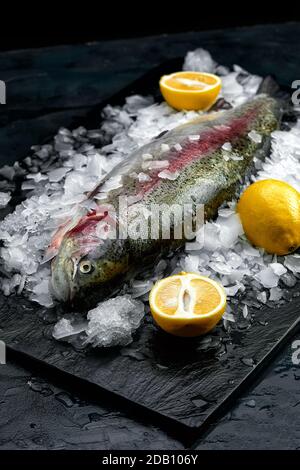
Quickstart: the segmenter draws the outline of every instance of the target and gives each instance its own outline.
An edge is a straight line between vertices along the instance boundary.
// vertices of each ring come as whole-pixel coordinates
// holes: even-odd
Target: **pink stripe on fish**
[[[188,139],[181,144],[183,148],[170,158],[169,162],[168,171],[173,172],[180,171],[194,161],[204,158],[209,154],[217,150],[226,142],[232,142],[248,130],[251,123],[257,115],[257,109],[252,109],[241,117],[235,118],[227,125],[220,125],[201,132],[201,138],[197,141],[190,141]],[[162,180],[157,176],[161,170],[155,170],[150,173],[152,180],[146,183],[140,184],[138,188],[138,193],[145,194],[156,187]]]
[[[77,225],[65,234],[69,237],[80,233],[81,236],[89,236],[94,234],[97,226],[98,226],[99,222],[106,222],[107,230],[104,225],[104,231],[108,231],[110,227],[116,227],[116,222],[114,218],[109,214],[109,207],[102,211],[100,207],[97,211],[93,210],[88,214],[80,219]]]

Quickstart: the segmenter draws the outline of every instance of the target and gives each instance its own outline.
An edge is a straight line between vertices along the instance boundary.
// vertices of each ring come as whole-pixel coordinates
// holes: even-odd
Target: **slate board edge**
[[[203,423],[198,429],[200,430],[198,438],[200,437],[200,434],[204,434],[211,425],[216,424],[216,421],[232,407],[233,403],[246,389],[250,387],[263,370],[268,364],[282,349],[297,332],[300,328],[300,315],[298,318],[290,327],[286,332],[273,346],[250,372],[236,388],[232,390],[230,394],[214,409]],[[193,447],[199,445],[199,441],[197,437]]]
[[[115,401],[126,408],[126,404],[132,406],[136,412],[142,411],[145,417],[162,427],[172,431],[180,438],[187,441],[189,445],[197,446],[203,435],[216,421],[230,409],[234,401],[240,396],[242,392],[252,384],[259,374],[269,362],[286,344],[300,328],[300,315],[299,317],[265,355],[249,372],[245,377],[230,393],[224,400],[213,409],[206,419],[202,422],[200,426],[191,426],[175,419],[165,414],[128,397],[90,381],[89,380],[75,375],[20,350],[17,346],[7,346],[8,356],[12,352],[12,357],[17,360],[21,358],[25,360],[26,363],[39,365],[43,371],[51,370],[58,378],[63,377],[86,387],[90,390],[100,391],[104,398],[108,398],[112,396]]]

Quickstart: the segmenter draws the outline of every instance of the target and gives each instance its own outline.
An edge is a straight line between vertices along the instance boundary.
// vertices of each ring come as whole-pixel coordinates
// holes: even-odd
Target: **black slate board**
[[[257,312],[251,328],[247,330],[236,331],[229,335],[221,335],[221,326],[213,334],[213,341],[206,350],[199,348],[199,340],[187,340],[170,337],[157,329],[153,324],[151,318],[147,315],[132,344],[125,348],[82,352],[74,350],[72,346],[54,341],[51,337],[52,328],[56,318],[55,312],[47,312],[42,308],[20,297],[7,298],[0,295],[0,334],[10,350],[35,360],[41,366],[49,366],[55,371],[65,373],[70,379],[77,378],[82,386],[98,387],[154,413],[158,414],[167,421],[187,431],[197,431],[204,430],[207,424],[228,405],[269,360],[278,349],[295,331],[300,322],[299,315],[300,300],[296,299],[285,306],[275,309],[266,308]],[[82,124],[92,128],[98,125],[100,112],[106,103],[121,104],[126,96],[136,93],[153,94],[158,97],[157,82],[161,75],[180,68],[182,60],[173,60],[155,69],[110,99],[98,106],[82,121],[74,122],[74,126]]]

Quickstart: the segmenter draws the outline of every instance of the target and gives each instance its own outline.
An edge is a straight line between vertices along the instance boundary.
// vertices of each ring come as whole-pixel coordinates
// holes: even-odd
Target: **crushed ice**
[[[19,163],[10,166],[6,165],[0,169],[0,209],[7,205],[15,188],[16,179],[23,178],[22,189],[26,194],[26,199],[0,223],[1,257],[1,270],[0,287],[5,295],[25,293],[32,300],[46,307],[54,306],[49,290],[50,268],[48,263],[42,263],[45,251],[53,234],[65,219],[87,210],[84,203],[86,194],[118,163],[126,156],[164,131],[169,130],[196,117],[202,113],[191,111],[176,112],[165,103],[157,104],[152,98],[135,95],[127,98],[124,106],[106,106],[103,112],[103,119],[99,129],[88,130],[82,127],[72,130],[61,128],[51,143],[32,147],[32,154]],[[156,279],[163,276],[167,268],[175,273],[181,270],[196,271],[222,281],[228,296],[228,310],[224,319],[225,330],[237,322],[240,315],[245,322],[252,319],[247,307],[258,307],[268,302],[286,302],[286,290],[295,286],[300,276],[300,255],[296,253],[285,257],[275,257],[251,246],[245,237],[233,202],[219,208],[219,214],[216,220],[205,224],[198,234],[195,241],[186,243],[185,251],[159,263],[152,274],[130,282],[126,296],[110,299],[88,313],[87,325],[74,326],[71,320],[61,319],[54,329],[54,337],[61,338],[76,334],[84,328],[88,343],[104,346],[129,343],[133,332],[139,327],[143,314],[142,303],[133,299],[138,298],[147,301],[148,293]],[[286,181],[300,191],[300,121],[289,131],[277,131],[272,134],[272,152],[265,162],[255,161],[257,173],[251,179],[277,178]],[[222,96],[231,106],[237,106],[256,94],[262,79],[235,65],[232,70],[217,64],[206,50],[198,49],[187,54],[184,64],[184,70],[199,70],[222,75]],[[157,162],[148,154],[144,154],[145,171],[134,176],[141,181],[149,180],[146,170],[149,166],[161,169],[160,177],[172,180],[179,176],[167,169],[167,163]],[[223,145],[224,159],[244,157],[241,155],[232,155],[230,142]],[[105,183],[104,192],[122,185],[120,179],[116,178]],[[255,142],[261,142],[261,136],[252,130],[247,136]],[[171,150],[168,145],[162,144],[161,153]],[[201,136],[190,136],[190,140],[199,140]]]
[[[2,208],[6,207],[8,203],[11,199],[11,195],[10,192],[0,192],[0,208]]]
[[[130,295],[125,295],[110,299],[101,303],[94,309],[90,311],[87,316],[88,321],[88,325],[85,331],[87,336],[86,343],[90,343],[94,346],[103,346],[103,347],[120,345],[125,346],[129,344],[132,340],[132,335],[138,328],[144,316],[144,311],[145,307],[143,301],[132,299]]]

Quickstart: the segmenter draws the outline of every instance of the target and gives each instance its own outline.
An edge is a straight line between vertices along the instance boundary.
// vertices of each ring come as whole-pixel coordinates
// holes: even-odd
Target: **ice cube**
[[[223,320],[224,320],[234,323],[235,321],[234,315],[231,312],[230,314],[227,310],[223,316]]]
[[[190,242],[186,242],[185,245],[185,251],[187,252],[192,251],[196,251],[200,250],[203,246],[203,243],[199,243],[198,241],[194,241]]]
[[[269,300],[272,301],[277,301],[281,299],[283,295],[283,293],[281,289],[277,287],[274,287],[270,289],[270,295]]]
[[[20,294],[23,290],[26,278],[25,276],[21,276],[20,274],[14,274],[11,278],[7,278],[1,279],[0,280],[1,289],[5,296],[9,296],[17,290],[17,293]]]
[[[163,179],[167,179],[173,181],[177,179],[179,175],[179,172],[175,171],[176,172],[172,172],[168,170],[164,170],[158,174],[159,177]]]
[[[187,53],[183,66],[183,70],[190,71],[197,71],[201,72],[214,73],[217,65],[215,61],[212,58],[211,54],[207,50],[200,48],[195,50]]]
[[[274,272],[277,276],[281,276],[287,272],[287,269],[280,263],[271,263],[270,266]]]
[[[224,287],[225,291],[227,296],[232,297],[236,296],[236,295],[240,289],[241,285],[238,283],[237,283],[233,286],[228,286]]]
[[[141,297],[150,291],[153,285],[153,283],[151,280],[147,280],[141,281],[136,280],[132,282],[132,287],[131,291],[132,293],[132,297],[135,298]]]
[[[89,343],[96,347],[109,347],[120,345],[124,346],[132,342],[132,335],[139,326],[144,315],[144,306],[143,302],[133,299],[127,294],[123,296],[119,296],[100,303],[96,308],[90,311],[87,316],[89,322],[86,331],[87,338],[85,343]]]
[[[47,277],[46,279],[42,279],[39,283],[35,284],[32,289],[32,294],[30,295],[30,299],[44,306],[49,308],[49,307],[53,306],[54,303],[49,289],[49,280]]]
[[[222,95],[225,99],[226,101],[235,106],[236,105],[240,104],[247,99],[245,98],[247,97],[243,97],[243,88],[237,80],[238,74],[237,72],[232,72],[222,78]]]
[[[232,269],[225,261],[224,263],[220,262],[210,262],[209,265],[210,268],[217,273],[225,275],[231,274],[232,273]]]
[[[260,254],[259,250],[255,248],[248,244],[243,247],[243,255],[246,257],[260,257]]]
[[[167,168],[169,165],[169,161],[167,160],[154,160],[152,161],[146,161],[142,163],[142,169],[145,170],[154,170],[158,169]]]
[[[199,263],[199,259],[197,255],[190,255],[186,256],[184,263],[185,270],[188,272],[197,272],[198,270]]]
[[[54,339],[60,339],[66,337],[67,337],[73,334],[73,328],[71,324],[70,320],[62,318],[54,327],[52,335],[53,334]]]
[[[264,304],[267,302],[267,295],[265,291],[263,291],[257,294],[257,300]]]
[[[137,175],[137,177],[140,183],[141,182],[146,182],[151,181],[151,177],[145,173],[141,172]]]
[[[232,149],[232,144],[229,142],[225,142],[222,146],[221,148],[226,151],[230,152]]]
[[[288,287],[294,287],[297,281],[296,277],[292,274],[289,272],[288,272],[281,277],[281,281]]]
[[[87,325],[87,322],[82,322],[76,325],[73,325],[70,319],[63,318],[57,322],[54,327],[52,334],[55,339],[59,340],[67,338],[71,336],[84,332]]]
[[[42,181],[48,180],[48,176],[43,174],[39,172],[35,174],[29,174],[27,175],[27,179],[31,179],[36,183],[38,183]]]
[[[6,207],[6,206],[11,199],[11,193],[9,192],[0,192],[0,208],[2,208]]]
[[[70,169],[62,167],[52,170],[48,173],[48,177],[50,182],[58,182],[62,180]]]
[[[254,143],[258,144],[262,142],[262,135],[255,131],[256,130],[251,130],[248,134],[248,136]]]
[[[226,256],[226,259],[229,265],[230,266],[234,269],[236,269],[240,267],[242,263],[242,259],[240,255],[230,250]]]
[[[174,146],[175,150],[179,152],[182,150],[182,146],[178,143],[177,142]]]
[[[290,255],[285,257],[284,265],[292,272],[295,273],[300,273],[300,255],[298,254],[293,254],[295,255]]]
[[[216,223],[210,222],[212,223],[206,223],[202,229],[200,229],[198,234],[197,234],[196,238],[199,243],[203,243],[203,247],[207,250],[213,252],[215,252],[220,246],[219,234],[220,228]]]
[[[238,239],[244,232],[240,219],[238,214],[234,213],[224,220],[217,219],[220,224],[220,233],[219,238],[222,246],[228,248],[232,247],[236,243]]]
[[[146,161],[148,160],[152,160],[153,159],[153,155],[148,153],[146,153],[142,155],[142,159]]]
[[[11,166],[5,165],[1,168],[0,169],[0,175],[7,179],[11,181],[14,179],[15,173],[15,169]]]
[[[166,152],[170,150],[170,148],[168,144],[161,144],[161,151],[162,153]]]
[[[248,312],[249,314],[248,310],[248,306],[246,305],[244,305],[243,310],[243,317],[246,318],[248,317]]]
[[[230,158],[232,159],[230,160],[237,161],[243,161],[244,157],[240,155],[233,153],[234,154],[231,154]]]
[[[277,287],[279,281],[279,277],[270,266],[266,268],[261,270],[255,277],[265,288],[268,288]]]
[[[139,110],[149,106],[153,104],[153,98],[152,96],[146,97],[139,95],[133,95],[126,98],[126,103],[124,107],[129,113],[136,114]]]

